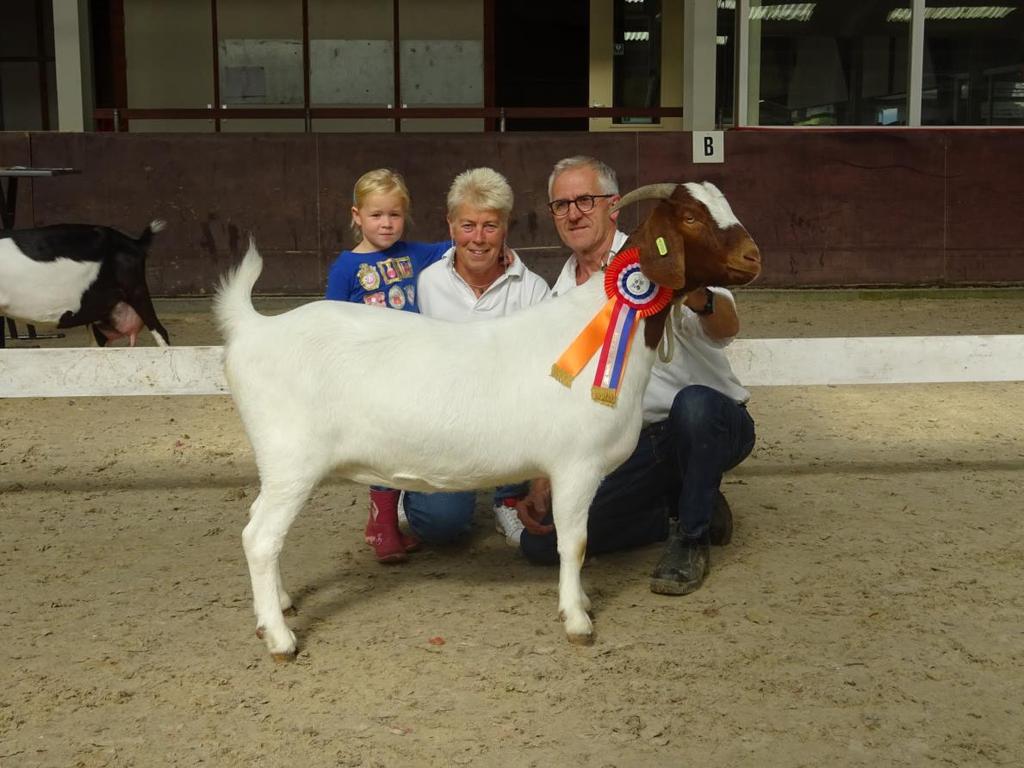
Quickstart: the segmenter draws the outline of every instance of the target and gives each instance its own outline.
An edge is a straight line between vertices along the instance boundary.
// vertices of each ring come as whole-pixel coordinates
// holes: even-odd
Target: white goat
[[[631,348],[616,408],[603,407],[590,398],[596,355],[570,389],[550,376],[551,366],[607,301],[602,274],[566,295],[505,318],[462,325],[340,302],[317,301],[277,316],[262,316],[254,310],[250,296],[263,264],[253,243],[239,267],[223,281],[214,309],[225,337],[226,377],[253,448],[262,484],[242,537],[251,577],[258,634],[277,660],[293,657],[297,643],[281,612],[292,605],[279,573],[279,557],[288,529],[316,484],[334,468],[353,481],[421,491],[470,490],[546,476],[551,479],[560,558],[559,607],[570,642],[590,642],[593,630],[580,574],[585,552],[588,509],[600,481],[633,452],[641,426],[641,405],[666,313],[645,320]],[[627,245],[640,246],[642,271],[655,281],[680,291],[700,285],[748,282],[760,269],[757,249],[713,185],[655,185],[630,193],[621,204],[654,195],[662,199]],[[687,249],[686,285],[682,279],[684,247],[704,256],[698,266]]]

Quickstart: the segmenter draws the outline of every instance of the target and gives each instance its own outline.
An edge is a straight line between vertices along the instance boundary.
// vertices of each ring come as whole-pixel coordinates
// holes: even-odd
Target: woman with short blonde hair
[[[528,269],[505,243],[514,200],[512,189],[505,177],[491,168],[482,167],[464,171],[455,177],[447,195],[447,219],[454,244],[441,261],[424,270],[419,279],[420,307],[424,315],[453,322],[464,322],[503,317],[543,301],[550,293],[545,280]],[[471,532],[477,492],[458,493],[406,493],[404,509],[413,532],[426,541],[436,543],[452,541]],[[496,529],[503,534],[509,545],[518,547],[523,528],[515,507],[527,492],[525,484],[514,484],[493,489],[493,509]]]
[[[456,176],[452,183],[447,196],[447,211],[450,222],[459,208],[464,207],[495,211],[501,214],[503,223],[507,225],[514,203],[514,194],[506,178],[498,172],[486,166],[465,171]]]

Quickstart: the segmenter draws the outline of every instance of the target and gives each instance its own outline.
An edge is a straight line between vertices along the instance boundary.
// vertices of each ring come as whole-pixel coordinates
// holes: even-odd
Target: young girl
[[[363,174],[354,185],[351,225],[358,243],[354,249],[342,251],[329,270],[325,299],[356,302],[418,313],[416,289],[417,277],[421,271],[441,258],[451,245],[450,241],[433,244],[406,242],[402,238],[411,203],[408,190],[400,174],[388,169],[377,169]],[[402,562],[419,544],[417,538],[400,533],[398,522],[399,490],[374,486],[370,489],[370,507],[365,536],[380,563]]]

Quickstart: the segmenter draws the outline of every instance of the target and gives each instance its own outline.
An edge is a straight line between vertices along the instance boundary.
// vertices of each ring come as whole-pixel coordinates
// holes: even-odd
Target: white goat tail
[[[230,339],[240,326],[261,316],[255,309],[252,302],[252,290],[262,271],[263,261],[256,247],[254,239],[250,236],[248,249],[241,263],[221,279],[221,284],[213,303],[215,316],[222,332],[226,339]]]

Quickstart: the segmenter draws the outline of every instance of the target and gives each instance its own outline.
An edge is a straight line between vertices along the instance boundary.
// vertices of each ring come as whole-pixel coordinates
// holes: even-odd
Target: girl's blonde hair
[[[499,213],[503,223],[507,225],[514,201],[514,195],[506,177],[491,168],[482,167],[465,171],[456,176],[450,188],[447,199],[448,218],[453,218],[458,208],[465,205],[481,210],[493,210]]]
[[[353,190],[353,207],[362,208],[369,196],[376,194],[395,194],[400,200],[408,220],[411,207],[411,198],[403,177],[396,171],[384,168],[367,171],[357,181]],[[354,233],[357,244],[363,237],[361,229],[353,219],[350,225]]]

